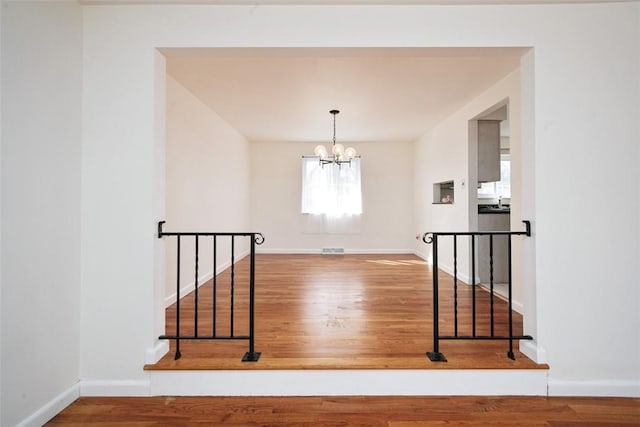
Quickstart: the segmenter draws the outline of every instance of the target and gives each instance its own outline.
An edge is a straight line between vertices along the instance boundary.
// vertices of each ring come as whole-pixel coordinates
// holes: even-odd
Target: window
[[[502,154],[500,164],[501,180],[497,182],[482,183],[480,188],[478,188],[478,196],[481,198],[511,198],[510,181],[510,154]]]
[[[321,166],[317,158],[302,158],[302,214],[325,214],[330,216],[355,215],[362,213],[361,179],[360,174],[360,159],[356,158],[351,160],[351,165],[344,164],[339,167],[333,164]]]

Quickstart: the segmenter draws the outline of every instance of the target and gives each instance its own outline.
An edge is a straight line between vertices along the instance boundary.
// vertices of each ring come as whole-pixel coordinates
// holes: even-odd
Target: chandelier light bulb
[[[333,146],[333,154],[335,154],[337,156],[341,156],[344,154],[345,150],[344,146],[342,144],[338,143]]]
[[[348,147],[345,151],[345,156],[349,159],[356,157],[357,153],[355,149],[352,147]]]
[[[325,159],[328,155],[328,153],[326,149],[323,145],[319,145],[315,147],[314,151],[315,155],[321,158],[321,159]]]

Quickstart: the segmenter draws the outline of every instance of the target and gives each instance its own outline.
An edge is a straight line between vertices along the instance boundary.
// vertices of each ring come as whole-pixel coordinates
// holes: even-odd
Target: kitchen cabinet
[[[493,275],[494,283],[508,283],[508,236],[493,236]],[[478,218],[478,231],[510,231],[510,213],[506,210],[502,212],[484,213],[479,213]],[[481,283],[486,284],[490,283],[490,245],[488,236],[480,236],[477,243],[478,257],[478,275]]]
[[[478,133],[477,137],[478,143],[478,181],[479,183],[500,181],[500,120],[478,120]]]

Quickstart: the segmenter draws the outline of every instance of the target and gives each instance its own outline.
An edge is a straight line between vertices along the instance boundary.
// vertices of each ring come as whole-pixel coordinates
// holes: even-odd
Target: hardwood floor
[[[312,426],[342,426],[349,425],[398,427],[421,426],[526,426],[577,427],[640,426],[640,399],[621,398],[511,397],[252,397],[163,397],[141,398],[84,398],[79,399],[51,420],[47,425],[56,426],[116,425],[139,426],[166,426],[205,425],[248,426],[258,425],[281,426],[299,425]]]
[[[246,341],[181,341],[181,360],[173,361],[175,342],[171,341],[171,351],[158,364],[145,366],[148,370],[177,369],[459,369],[471,368],[502,369],[518,368],[547,369],[547,365],[537,365],[516,350],[516,361],[506,358],[507,345],[506,341],[441,341],[441,351],[448,357],[449,363],[429,362],[424,353],[432,350],[432,279],[430,267],[415,255],[355,255],[333,256],[311,255],[276,255],[258,254],[256,259],[256,350],[263,353],[258,363],[243,363],[239,360],[247,349]],[[236,265],[234,333],[240,335],[247,333],[248,257]],[[453,280],[443,272],[440,276],[440,299],[441,333],[453,334]],[[229,271],[218,275],[217,315],[216,330],[218,334],[229,334]],[[210,282],[199,288],[199,334],[212,334],[212,309],[202,310],[212,306],[212,286]],[[463,284],[458,288],[460,333],[471,333],[471,288]],[[477,287],[478,334],[489,334],[489,294]],[[194,332],[194,293],[181,301],[181,332]],[[507,304],[496,297],[494,301],[496,334],[507,334]],[[175,333],[175,304],[166,310],[167,333]],[[514,312],[515,332],[522,333],[522,317]]]
[[[431,363],[423,354],[432,348],[431,273],[426,263],[412,255],[350,255],[344,256],[258,255],[256,270],[256,349],[263,353],[258,363],[244,363],[239,360],[247,349],[246,342],[204,341],[182,342],[182,359],[173,361],[173,350],[158,363],[146,369],[417,369],[479,368],[496,369],[547,369],[547,365],[537,365],[518,352],[515,361],[506,358],[506,342],[442,342],[441,349],[449,359],[449,363]],[[135,426],[234,425],[238,426],[269,425],[341,426],[348,425],[400,427],[415,426],[538,426],[561,427],[584,426],[640,426],[640,399],[516,397],[335,396],[331,397],[205,397],[81,398],[57,415],[48,425],[120,425]],[[216,330],[220,334],[229,333],[229,313],[228,272],[219,275]],[[441,277],[441,309],[443,333],[453,333],[452,279],[444,273]],[[247,259],[236,267],[235,308],[242,310],[247,307]],[[470,331],[471,289],[463,284],[459,290],[460,307],[459,329],[462,334]],[[489,294],[477,288],[479,333],[488,333],[488,326],[479,323],[488,320]],[[183,332],[193,332],[193,294],[182,300]],[[495,299],[496,334],[505,333],[507,313],[506,303]],[[213,326],[211,311],[199,313],[199,332],[209,334]],[[204,307],[212,303],[212,287],[210,283],[199,289],[199,305]],[[246,333],[247,318],[240,314],[234,319],[236,335]],[[167,309],[167,333],[175,332],[175,305]],[[522,318],[515,313],[515,332],[522,333]]]

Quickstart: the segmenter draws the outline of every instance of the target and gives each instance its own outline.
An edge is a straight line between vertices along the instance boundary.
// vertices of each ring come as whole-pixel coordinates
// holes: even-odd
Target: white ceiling
[[[457,110],[519,66],[519,59],[526,48],[414,48],[350,49],[298,48],[292,49],[163,49],[167,58],[167,72],[251,141],[326,141],[332,137],[332,118],[328,111],[335,108],[341,111],[337,118],[337,140],[344,142],[379,141],[413,141],[441,120]]]

